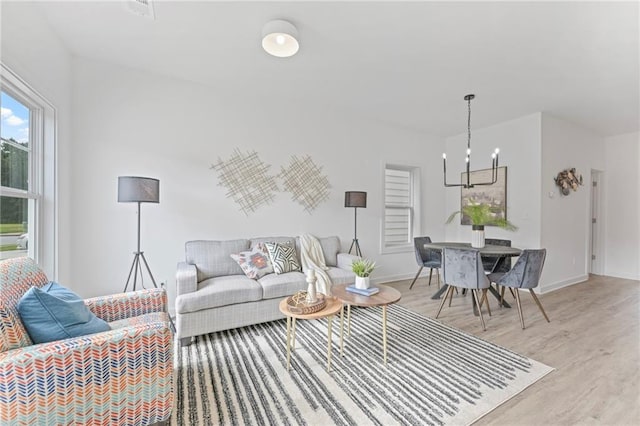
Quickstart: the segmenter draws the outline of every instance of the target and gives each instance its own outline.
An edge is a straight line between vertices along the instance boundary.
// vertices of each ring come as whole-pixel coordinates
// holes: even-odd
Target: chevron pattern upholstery
[[[33,345],[21,323],[15,307],[21,295],[33,285],[42,286],[49,281],[32,260],[26,257],[0,261],[0,425],[76,424],[89,425],[146,425],[169,420],[173,400],[173,338],[166,310],[167,298],[164,289],[151,289],[90,299],[84,301],[96,315],[109,322],[117,320],[120,327],[106,332],[41,344]]]

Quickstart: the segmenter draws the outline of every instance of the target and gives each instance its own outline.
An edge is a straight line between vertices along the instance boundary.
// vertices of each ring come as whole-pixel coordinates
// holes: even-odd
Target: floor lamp
[[[355,247],[355,255],[362,257],[362,255],[357,236],[357,208],[366,208],[367,198],[367,193],[360,191],[349,191],[345,193],[345,207],[354,207],[354,238],[351,245],[349,251],[350,255],[352,251]]]
[[[122,176],[118,178],[118,202],[134,202],[138,204],[137,225],[137,250],[134,254],[133,260],[124,290],[125,293],[133,276],[132,289],[134,292],[136,289],[138,274],[140,277],[141,285],[144,289],[143,280],[143,272],[142,265],[143,263],[155,289],[157,285],[149,267],[143,252],[140,249],[140,229],[141,203],[159,203],[159,180],[153,178],[130,176]]]

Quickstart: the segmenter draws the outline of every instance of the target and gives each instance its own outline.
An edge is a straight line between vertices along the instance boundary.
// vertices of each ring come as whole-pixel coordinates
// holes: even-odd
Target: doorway
[[[590,187],[591,193],[590,231],[589,257],[589,273],[599,275],[603,275],[603,256],[601,232],[602,230],[602,193],[603,189],[602,180],[602,172],[597,170],[591,170],[591,180]]]

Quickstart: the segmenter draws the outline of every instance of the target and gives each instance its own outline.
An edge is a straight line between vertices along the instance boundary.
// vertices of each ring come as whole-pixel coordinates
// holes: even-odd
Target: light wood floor
[[[477,425],[640,425],[640,282],[609,277],[593,276],[587,281],[539,297],[552,323],[546,322],[529,294],[521,293],[526,329],[521,329],[516,307],[499,309],[497,300],[490,296],[493,317],[485,316],[488,331],[482,331],[479,319],[471,313],[471,296],[454,295],[452,307],[445,306],[438,320],[555,368],[553,372],[478,421]],[[386,283],[400,290],[402,294],[401,305],[431,318],[435,317],[440,302],[430,298],[437,288],[435,278],[429,288],[426,279],[421,277],[409,291],[410,280]],[[507,302],[515,302],[507,290],[506,298]]]

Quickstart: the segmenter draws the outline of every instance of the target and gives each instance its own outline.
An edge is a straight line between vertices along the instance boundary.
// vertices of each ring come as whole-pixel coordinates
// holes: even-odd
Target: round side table
[[[383,285],[374,286],[379,288],[379,292],[371,296],[365,296],[350,292],[346,290],[347,285],[339,285],[332,287],[332,293],[334,297],[340,300],[343,304],[343,311],[346,304],[347,306],[347,312],[348,334],[350,337],[350,318],[351,306],[369,307],[382,306],[382,328],[383,350],[384,364],[387,365],[387,333],[386,329],[387,315],[387,306],[401,300],[401,293],[395,288]],[[344,316],[342,310],[341,314],[340,349],[341,357],[343,354],[343,338]]]
[[[286,338],[287,356],[287,369],[289,372],[290,366],[290,355],[292,347],[295,349],[296,319],[309,320],[324,318],[328,318],[327,347],[327,372],[329,372],[331,367],[331,350],[332,322],[334,315],[342,311],[342,302],[334,297],[327,297],[327,302],[325,307],[320,311],[310,314],[296,314],[289,311],[286,298],[281,301],[279,305],[279,310],[287,317],[287,334]]]

